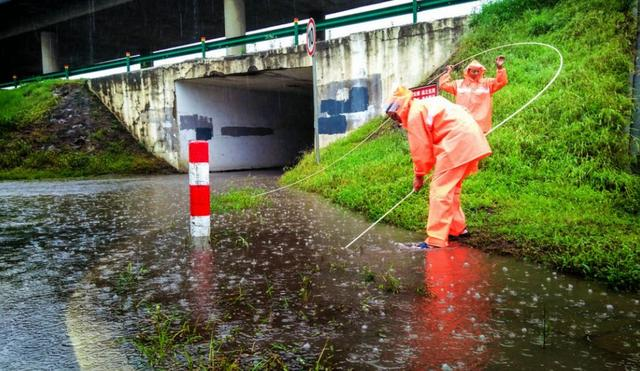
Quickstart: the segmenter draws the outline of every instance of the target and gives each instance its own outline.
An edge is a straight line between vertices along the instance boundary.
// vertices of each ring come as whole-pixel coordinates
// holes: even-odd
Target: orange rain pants
[[[457,104],[467,108],[481,128],[483,133],[487,133],[491,128],[492,124],[492,95],[503,87],[508,83],[507,73],[505,67],[496,70],[496,78],[484,78],[485,67],[474,59],[466,68],[464,72],[464,79],[452,81],[449,73],[443,74],[439,80],[439,85],[441,89],[455,96]],[[469,75],[469,70],[473,68],[481,70],[481,72],[475,79]]]
[[[427,225],[427,237],[426,241],[430,246],[443,247],[448,246],[448,235],[458,236],[466,229],[466,221],[464,213],[461,207],[460,195],[461,195],[462,182],[469,172],[477,166],[477,160],[433,176],[430,184],[429,197],[429,213]]]
[[[416,176],[424,176],[434,168],[433,179],[430,186],[430,202],[427,226],[427,244],[437,247],[446,247],[448,243],[448,234],[459,235],[465,228],[465,218],[460,206],[460,195],[462,182],[465,177],[477,171],[477,164],[479,160],[491,154],[491,150],[485,137],[480,128],[466,109],[440,96],[421,100],[412,100],[412,92],[401,86],[395,92],[392,101],[397,107],[396,116],[407,131],[410,150]]]

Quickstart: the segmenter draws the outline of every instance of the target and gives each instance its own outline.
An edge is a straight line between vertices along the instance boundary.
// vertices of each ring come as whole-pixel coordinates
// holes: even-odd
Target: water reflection
[[[193,247],[191,254],[191,271],[189,280],[191,285],[189,292],[190,293],[189,300],[192,303],[191,310],[194,322],[202,323],[213,319],[210,315],[213,311],[215,307],[215,295],[214,291],[215,277],[215,273],[214,256],[210,246]]]
[[[417,307],[416,346],[420,351],[417,363],[423,366],[436,368],[451,367],[462,369],[478,369],[486,367],[491,355],[486,346],[489,341],[488,335],[491,306],[488,295],[490,284],[490,271],[486,256],[479,251],[463,247],[427,250],[425,254],[425,284],[432,296],[421,301]]]

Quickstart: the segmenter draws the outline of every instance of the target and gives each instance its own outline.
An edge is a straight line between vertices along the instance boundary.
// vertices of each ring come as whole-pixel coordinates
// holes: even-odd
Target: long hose
[[[498,124],[491,129],[486,135],[490,134],[515,116],[540,97],[555,81],[563,68],[564,62],[563,56],[557,48],[548,44],[536,42],[520,42],[516,43],[508,44],[485,50],[455,64],[454,67],[459,65],[477,56],[496,50],[504,48],[522,45],[535,45],[544,46],[550,48],[556,52],[560,59],[560,64],[558,69],[551,80],[546,84],[547,85],[531,99],[521,107]],[[342,249],[348,248],[376,225],[390,213],[412,195],[416,192],[412,189],[408,194],[391,208]],[[443,74],[443,72],[431,81],[430,83]]]

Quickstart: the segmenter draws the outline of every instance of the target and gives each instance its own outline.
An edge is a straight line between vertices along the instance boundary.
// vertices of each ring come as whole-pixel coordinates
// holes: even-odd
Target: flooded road
[[[214,322],[213,335],[240,350],[236,356],[244,369],[258,363],[267,350],[280,354],[290,369],[311,369],[321,354],[333,368],[344,369],[572,369],[590,370],[640,368],[640,304],[638,294],[610,292],[605,287],[505,257],[493,256],[463,246],[420,252],[403,248],[398,242],[418,241],[422,235],[383,225],[375,228],[348,250],[342,248],[370,224],[359,215],[333,206],[319,197],[293,190],[270,195],[268,204],[255,210],[212,217],[212,249],[192,250],[188,237],[188,177],[172,176],[73,181],[0,183],[0,369],[143,369],[150,368],[131,342],[147,319],[149,307],[157,305],[188,313],[196,323]],[[213,192],[241,186],[274,187],[278,172],[211,174]],[[146,272],[134,286],[122,281],[126,270]]]

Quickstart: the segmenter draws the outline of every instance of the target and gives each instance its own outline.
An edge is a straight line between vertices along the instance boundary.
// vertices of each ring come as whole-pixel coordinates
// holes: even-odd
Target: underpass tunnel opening
[[[211,171],[224,171],[283,167],[292,165],[307,151],[313,148],[314,143],[313,106],[313,85],[311,68],[297,68],[295,69],[269,70],[238,75],[231,75],[176,81],[176,109],[178,122],[181,163],[186,164],[188,160],[188,143],[192,140],[207,140],[209,144],[209,159]]]

